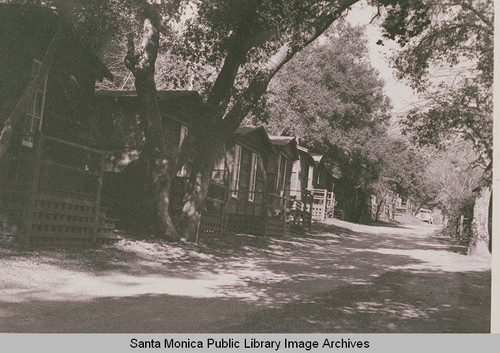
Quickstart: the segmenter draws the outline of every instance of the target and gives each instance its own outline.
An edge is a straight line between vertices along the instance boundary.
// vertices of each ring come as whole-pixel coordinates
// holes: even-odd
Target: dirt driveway
[[[463,255],[464,249],[452,244],[450,240],[434,235],[436,227],[427,225],[413,225],[394,227],[365,226],[334,220],[317,226],[310,236],[274,239],[241,235],[221,238],[203,238],[199,245],[126,240],[98,249],[22,249],[4,239],[0,244],[0,332],[284,332],[489,332],[490,310],[490,259],[473,258]]]

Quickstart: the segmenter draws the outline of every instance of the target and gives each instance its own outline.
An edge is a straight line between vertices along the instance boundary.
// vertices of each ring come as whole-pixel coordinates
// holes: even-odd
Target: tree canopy
[[[386,37],[395,40],[401,45],[402,49],[394,58],[393,63],[400,79],[406,80],[424,99],[424,104],[410,110],[404,121],[404,131],[412,136],[417,143],[424,145],[446,146],[454,135],[459,135],[473,144],[479,157],[479,163],[484,167],[488,166],[492,159],[492,126],[493,40],[494,27],[493,18],[493,1],[469,0],[440,0],[436,1],[414,0],[402,5],[389,7],[383,26]]]
[[[319,42],[305,49],[286,65],[282,69],[273,80],[260,112],[254,116],[253,120],[264,120],[268,129],[276,134],[287,134],[299,136],[301,143],[307,145],[313,151],[324,154],[329,162],[339,168],[342,176],[340,182],[346,186],[355,189],[360,188],[367,193],[382,195],[388,191],[392,191],[404,197],[410,197],[422,203],[429,201],[431,191],[424,177],[424,166],[427,159],[414,150],[404,138],[391,136],[389,121],[391,104],[383,90],[384,84],[371,64],[368,56],[367,41],[362,27],[354,27],[346,23],[341,22],[323,36]]]

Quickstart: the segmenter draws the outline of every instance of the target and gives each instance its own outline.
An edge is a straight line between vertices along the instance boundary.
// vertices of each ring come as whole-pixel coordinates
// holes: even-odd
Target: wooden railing
[[[101,195],[106,153],[92,148],[56,138],[40,133],[33,148],[31,157],[14,157],[10,158],[8,177],[9,183],[17,185],[20,192],[13,192],[17,189],[6,190],[6,186],[0,186],[2,193],[2,199],[7,193],[14,202],[12,206],[16,206],[15,211],[18,217],[13,220],[21,226],[21,236],[26,242],[35,241],[62,241],[90,243],[95,243],[99,239],[109,238],[112,234],[114,226],[105,216],[101,207]]]
[[[232,197],[233,191],[219,184],[213,183],[204,204],[199,230],[202,233],[221,234],[226,230],[233,232],[261,235],[280,236],[288,233],[290,229],[298,231],[310,230],[312,207],[312,196],[308,191],[303,192],[300,199],[285,196],[275,193],[268,193],[264,191],[254,191],[253,201],[249,201],[245,190],[239,190],[240,198]],[[282,194],[287,195],[287,189]]]
[[[312,217],[313,199],[310,191],[306,190],[302,190],[300,200],[294,197],[291,198],[289,210],[288,222],[293,230],[303,231],[310,230],[311,226]],[[292,190],[291,194],[298,194]]]

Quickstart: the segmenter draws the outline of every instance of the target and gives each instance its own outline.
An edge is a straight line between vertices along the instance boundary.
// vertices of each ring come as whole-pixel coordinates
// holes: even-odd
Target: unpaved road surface
[[[316,226],[310,236],[275,239],[242,235],[202,239],[200,244],[171,244],[151,241],[123,240],[116,244],[96,249],[71,248],[61,249],[39,248],[23,249],[5,239],[0,242],[0,332],[238,332],[489,332],[491,272],[489,259],[464,256],[464,249],[437,235],[435,226],[413,225],[393,227],[367,226],[333,220]]]

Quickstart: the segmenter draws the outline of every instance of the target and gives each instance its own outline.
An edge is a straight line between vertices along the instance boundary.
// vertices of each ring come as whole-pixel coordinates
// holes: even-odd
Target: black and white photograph
[[[301,333],[492,333],[492,253],[499,250],[498,227],[492,227],[494,213],[493,178],[494,2],[487,0],[0,0],[0,333],[141,333],[145,334],[248,333]]]

